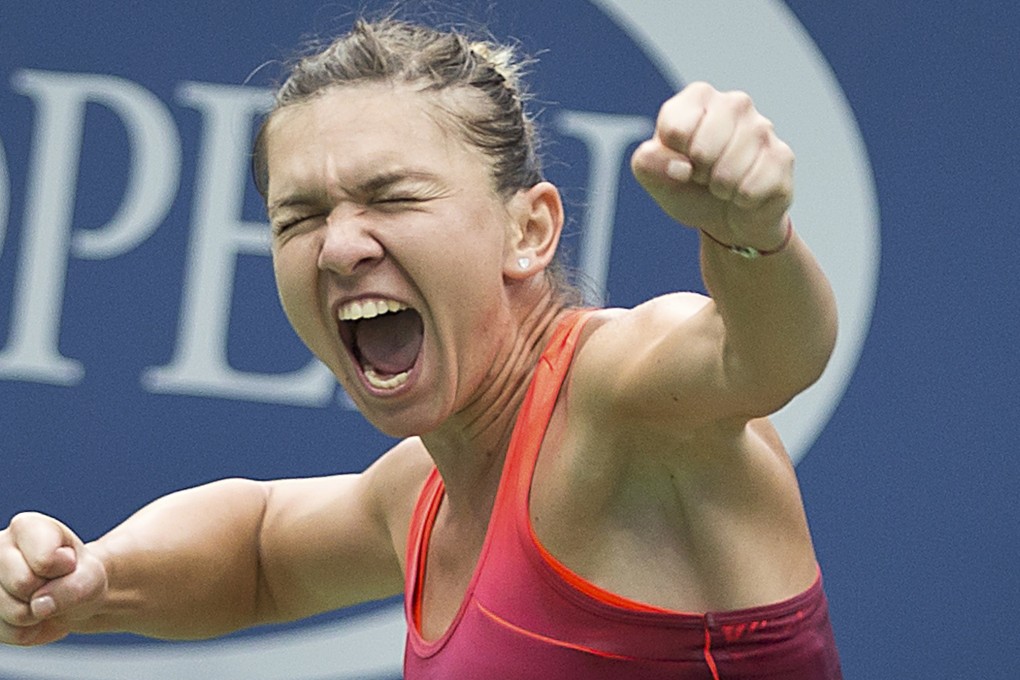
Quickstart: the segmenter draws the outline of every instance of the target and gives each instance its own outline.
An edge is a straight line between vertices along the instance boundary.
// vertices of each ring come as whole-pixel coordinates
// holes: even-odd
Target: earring
[[[526,257],[520,257],[517,261],[518,266],[522,270],[526,270],[530,265],[530,259]]]

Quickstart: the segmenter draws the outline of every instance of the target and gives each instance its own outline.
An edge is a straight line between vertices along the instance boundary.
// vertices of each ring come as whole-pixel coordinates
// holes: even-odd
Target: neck
[[[510,341],[505,343],[485,382],[486,386],[468,406],[434,431],[421,437],[443,478],[450,512],[487,523],[502,471],[506,453],[519,410],[540,357],[565,310],[563,306],[550,296],[518,320]]]

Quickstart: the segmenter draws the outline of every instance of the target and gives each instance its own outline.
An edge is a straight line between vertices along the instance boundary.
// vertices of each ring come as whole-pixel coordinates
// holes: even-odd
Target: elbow
[[[773,415],[816,382],[821,377],[823,370],[810,373],[799,372],[795,375],[788,373],[778,377],[762,376],[743,389],[744,398],[740,400],[743,404],[740,415],[747,420],[768,417]]]
[[[808,342],[792,344],[791,351],[781,356],[771,356],[766,360],[753,362],[742,371],[742,379],[738,381],[735,390],[743,394],[743,416],[751,418],[768,417],[783,408],[796,397],[821,379],[834,352],[836,337],[836,329],[834,323],[830,330]]]

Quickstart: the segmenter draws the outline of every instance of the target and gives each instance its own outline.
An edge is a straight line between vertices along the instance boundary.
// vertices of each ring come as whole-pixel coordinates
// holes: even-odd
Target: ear
[[[563,226],[564,216],[562,201],[558,189],[550,182],[541,182],[520,192],[510,201],[509,210],[512,220],[508,230],[503,269],[504,277],[511,280],[524,280],[545,269],[554,258]]]

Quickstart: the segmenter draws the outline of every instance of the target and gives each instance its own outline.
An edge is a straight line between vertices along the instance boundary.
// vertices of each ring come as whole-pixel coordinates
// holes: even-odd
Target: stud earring
[[[530,265],[530,259],[526,257],[520,257],[517,261],[518,266],[522,270],[526,270]]]

